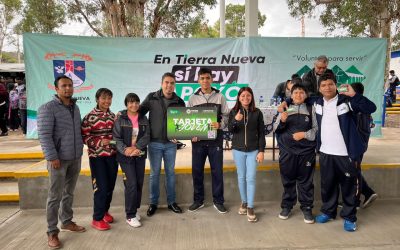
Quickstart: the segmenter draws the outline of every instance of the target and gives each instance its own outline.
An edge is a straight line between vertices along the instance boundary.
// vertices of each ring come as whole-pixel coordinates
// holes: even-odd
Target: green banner
[[[167,115],[167,135],[169,139],[187,140],[191,140],[193,137],[197,137],[201,140],[214,140],[217,136],[217,131],[211,128],[211,122],[217,122],[217,109],[214,107],[205,107],[189,108],[177,107],[175,108],[168,108]]]
[[[28,138],[37,138],[36,112],[41,105],[50,100],[55,93],[53,82],[56,77],[64,74],[73,78],[75,94],[83,117],[96,105],[95,92],[102,87],[106,87],[114,91],[112,111],[117,112],[125,108],[123,101],[127,93],[134,92],[143,100],[147,94],[160,88],[162,73],[171,72],[176,76],[176,91],[186,102],[199,86],[197,76],[198,71],[202,66],[212,69],[213,84],[226,98],[229,106],[233,107],[239,87],[249,86],[253,89],[256,101],[262,96],[265,101],[272,96],[277,84],[287,80],[294,72],[302,75],[312,69],[315,58],[320,55],[327,55],[330,60],[329,66],[335,73],[340,83],[362,82],[365,87],[365,95],[378,106],[378,111],[373,116],[377,127],[374,131],[375,135],[381,135],[381,125],[383,86],[386,45],[385,39],[359,38],[279,38],[263,37],[228,39],[157,39],[85,37],[32,34],[24,34],[24,45],[28,100],[28,108],[31,114],[28,118]]]

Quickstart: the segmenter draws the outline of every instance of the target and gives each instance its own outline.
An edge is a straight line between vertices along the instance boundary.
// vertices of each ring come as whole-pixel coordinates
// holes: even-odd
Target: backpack
[[[359,112],[360,113],[355,114],[356,116],[356,125],[358,133],[363,141],[365,148],[365,152],[367,149],[369,140],[371,133],[371,128],[372,128],[376,125],[373,123],[373,119],[371,115],[372,114],[367,114]]]
[[[359,135],[363,142],[364,146],[364,152],[367,151],[369,139],[371,134],[371,128],[375,127],[375,124],[373,123],[373,119],[371,114],[366,114],[361,112],[355,113],[352,111],[354,116],[355,116],[356,128]],[[349,100],[347,100],[346,103],[348,106],[351,111],[350,105],[349,104]]]

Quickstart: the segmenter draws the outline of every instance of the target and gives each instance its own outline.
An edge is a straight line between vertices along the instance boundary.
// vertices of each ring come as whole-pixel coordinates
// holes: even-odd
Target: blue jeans
[[[232,150],[235,163],[237,168],[238,180],[238,184],[241,197],[242,203],[247,203],[249,208],[254,208],[254,200],[256,180],[256,170],[257,166],[256,157],[258,153],[258,150],[253,151],[249,152],[245,152],[236,150]]]
[[[160,192],[160,181],[161,161],[164,160],[164,167],[166,178],[166,185],[167,201],[169,205],[175,202],[175,170],[174,172],[177,148],[176,144],[171,142],[164,143],[156,142],[151,142],[148,146],[148,153],[150,164],[151,169],[149,182],[150,188],[150,204],[158,205],[158,201]]]

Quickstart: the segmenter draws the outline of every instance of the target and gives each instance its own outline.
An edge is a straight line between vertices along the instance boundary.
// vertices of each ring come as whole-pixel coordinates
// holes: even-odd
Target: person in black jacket
[[[125,189],[125,208],[127,223],[133,227],[141,227],[141,218],[136,211],[140,207],[144,177],[147,148],[150,138],[150,133],[149,124],[147,118],[141,114],[138,113],[140,100],[138,96],[133,93],[129,93],[126,97],[124,102],[127,109],[123,110],[115,122],[113,130],[113,138],[116,142],[117,154],[117,158],[122,170]]]
[[[264,158],[265,139],[263,115],[261,111],[255,107],[254,97],[252,89],[249,87],[242,87],[238,93],[236,104],[230,112],[228,125],[229,131],[233,133],[232,146],[234,160],[237,168],[238,180],[238,184],[242,203],[241,204],[238,212],[241,216],[247,214],[247,218],[249,222],[256,222],[257,218],[254,212],[254,199],[256,183],[256,171],[257,163],[261,163]]]
[[[166,73],[162,76],[161,89],[148,95],[140,106],[140,113],[144,115],[149,111],[149,118],[151,137],[149,147],[150,174],[149,185],[150,203],[147,212],[147,216],[153,216],[157,209],[160,190],[160,179],[161,163],[163,159],[165,174],[168,209],[176,213],[182,213],[181,209],[176,202],[175,185],[175,163],[177,148],[177,141],[175,140],[170,141],[167,137],[167,111],[168,107],[185,107],[185,103],[175,92],[175,76],[171,73]]]
[[[279,157],[279,161],[281,177],[284,190],[281,205],[282,210],[279,215],[279,218],[284,220],[288,219],[291,211],[297,200],[297,193],[300,204],[300,207],[304,215],[304,222],[308,224],[314,223],[312,212],[314,197],[314,189],[313,180],[316,158],[315,148],[316,144],[315,138],[317,129],[317,124],[315,110],[312,105],[304,103],[307,97],[307,89],[300,84],[294,84],[291,90],[291,103],[286,111],[280,114],[277,120],[277,125],[276,132],[280,150]]]
[[[335,75],[332,70],[328,69],[328,65],[329,61],[327,57],[325,55],[321,55],[319,56],[318,56],[314,63],[314,68],[303,76],[302,81],[303,81],[303,85],[307,88],[309,96],[313,97],[315,96],[319,96],[319,94],[320,76],[324,74],[331,74],[336,83],[336,79]]]

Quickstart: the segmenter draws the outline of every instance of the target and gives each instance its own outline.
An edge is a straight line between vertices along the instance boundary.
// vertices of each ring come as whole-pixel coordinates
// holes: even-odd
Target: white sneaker
[[[137,213],[136,212],[136,217],[135,217],[139,222],[141,220],[141,216]]]
[[[135,217],[136,218],[131,218],[126,220],[127,223],[131,226],[135,228],[140,227],[141,225],[140,221]]]

